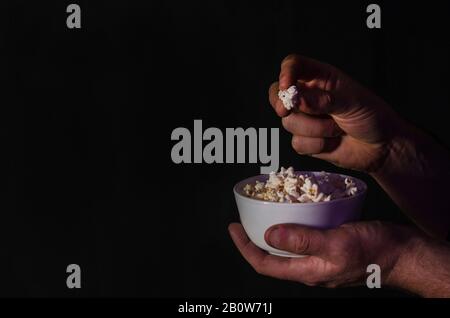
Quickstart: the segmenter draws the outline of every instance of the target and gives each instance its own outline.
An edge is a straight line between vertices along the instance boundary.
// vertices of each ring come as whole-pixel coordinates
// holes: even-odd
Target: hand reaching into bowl
[[[444,238],[450,230],[450,216],[447,205],[448,180],[450,180],[450,153],[429,136],[400,118],[385,102],[336,68],[306,57],[291,55],[282,62],[279,81],[271,86],[269,92],[270,103],[282,120],[282,124],[292,135],[292,146],[300,154],[307,154],[345,168],[358,170],[371,174],[398,206],[430,236]],[[304,258],[285,258],[269,255],[251,242],[240,224],[231,224],[229,228],[231,237],[243,256],[258,273],[282,279],[292,280],[311,285],[321,285],[331,287],[363,284],[367,276],[366,269],[369,264],[377,264],[381,267],[382,284],[401,288],[423,296],[450,297],[450,248],[448,244],[434,239],[414,229],[377,222],[343,224],[339,228],[322,231],[295,225],[279,225],[269,228],[265,235],[266,242],[274,248],[297,254],[310,255]],[[286,89],[295,84],[299,90],[298,106],[289,112],[278,97],[278,91]]]
[[[450,267],[435,268],[436,264],[450,264],[450,247],[446,244],[440,243],[430,239],[419,232],[407,227],[378,222],[361,222],[347,224],[335,229],[322,231],[291,224],[279,225],[274,226],[267,230],[265,237],[267,243],[275,248],[288,251],[292,253],[310,255],[303,258],[284,258],[268,254],[257,247],[249,240],[242,226],[236,223],[229,225],[229,231],[233,241],[243,256],[258,273],[280,279],[296,281],[312,286],[338,287],[360,285],[365,284],[367,275],[366,271],[368,264],[375,264],[380,265],[382,284],[403,289],[427,297],[450,297]]]
[[[328,161],[338,166],[370,173],[404,212],[410,216],[420,227],[433,236],[443,237],[448,233],[450,226],[450,214],[444,212],[442,198],[447,196],[447,182],[450,178],[450,153],[431,138],[402,119],[380,98],[333,66],[300,55],[290,55],[282,61],[279,82],[273,83],[269,90],[269,100],[276,112],[282,119],[282,126],[292,134],[292,146],[296,152]],[[295,84],[299,90],[298,106],[291,111],[287,110],[278,96],[278,91],[286,89]],[[418,184],[421,190],[418,194]]]

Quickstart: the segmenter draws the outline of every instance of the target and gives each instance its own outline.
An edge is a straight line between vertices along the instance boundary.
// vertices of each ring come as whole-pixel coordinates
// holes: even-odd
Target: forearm
[[[411,126],[403,123],[401,129],[402,133],[394,137],[389,146],[389,153],[382,167],[372,175],[398,206],[420,227],[430,235],[441,238],[446,236],[450,228],[450,210],[445,203],[448,196],[448,183],[450,179],[450,156],[448,151],[442,147],[430,137]]]
[[[405,290],[424,297],[450,297],[450,245],[441,241],[435,241],[431,239],[423,237],[418,237],[411,240],[410,244],[408,244],[400,255],[396,264],[390,273],[385,284]]]

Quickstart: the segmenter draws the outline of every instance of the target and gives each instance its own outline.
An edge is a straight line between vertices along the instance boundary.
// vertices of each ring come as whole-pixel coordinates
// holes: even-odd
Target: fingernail
[[[274,247],[278,247],[280,243],[281,239],[282,231],[281,227],[276,226],[271,229],[268,234],[267,237],[269,245],[273,246]]]

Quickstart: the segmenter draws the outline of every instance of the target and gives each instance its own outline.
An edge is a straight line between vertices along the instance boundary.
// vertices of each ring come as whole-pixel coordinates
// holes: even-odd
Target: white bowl
[[[273,248],[266,243],[264,236],[267,229],[274,225],[281,224],[297,224],[320,229],[326,229],[335,228],[345,223],[355,221],[359,219],[367,188],[366,184],[361,180],[351,177],[357,185],[358,192],[355,196],[338,199],[326,202],[308,203],[281,203],[264,201],[251,198],[246,196],[243,189],[246,184],[255,184],[256,180],[264,182],[268,179],[268,175],[260,175],[243,180],[236,185],[233,189],[242,224],[249,238],[255,245],[271,254],[286,257],[296,257],[303,256]],[[317,174],[320,172],[296,172],[296,174]]]

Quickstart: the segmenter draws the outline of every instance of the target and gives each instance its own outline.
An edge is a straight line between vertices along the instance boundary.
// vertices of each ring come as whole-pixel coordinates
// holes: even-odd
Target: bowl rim
[[[242,199],[252,202],[262,204],[272,205],[277,206],[294,206],[292,205],[307,206],[329,204],[334,202],[338,202],[348,200],[355,199],[361,196],[364,196],[367,192],[367,184],[359,178],[339,173],[327,172],[326,173],[338,175],[351,178],[363,185],[363,189],[354,196],[345,197],[332,200],[328,201],[314,202],[307,202],[303,203],[299,202],[292,203],[286,202],[278,202],[266,201],[252,198],[240,193],[237,188],[243,183],[247,180],[256,178],[261,177],[268,177],[270,174],[262,174],[249,177],[238,182],[234,185],[233,190],[234,194]],[[326,172],[324,171],[294,171],[295,174],[310,173],[316,174]]]

